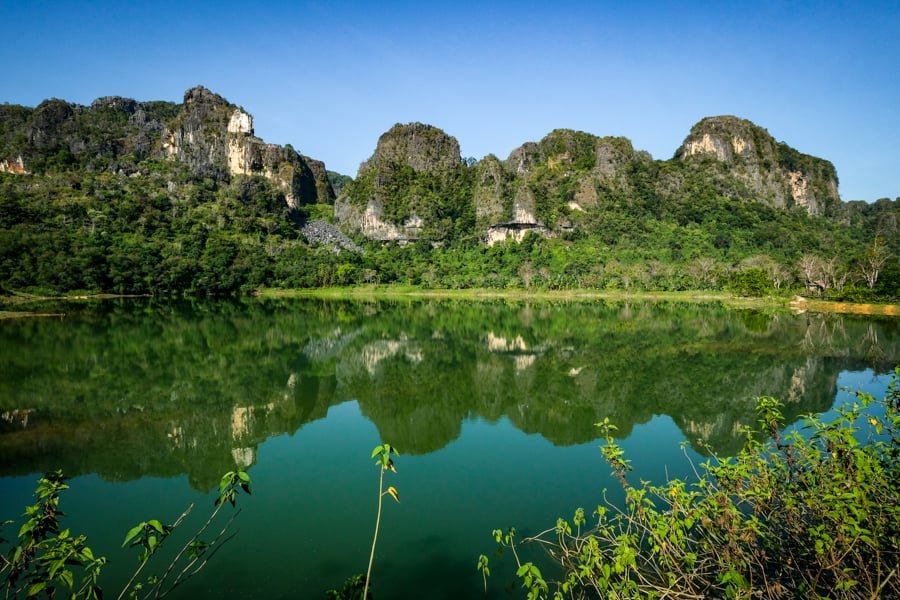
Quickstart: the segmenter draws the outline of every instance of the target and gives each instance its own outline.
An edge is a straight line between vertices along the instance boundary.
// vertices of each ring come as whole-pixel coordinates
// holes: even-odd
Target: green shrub
[[[859,303],[864,303],[878,301],[878,296],[875,291],[863,286],[853,285],[849,285],[840,290],[829,290],[826,295],[829,300],[854,302]]]
[[[749,297],[760,297],[772,291],[772,284],[767,274],[761,269],[753,268],[732,274],[728,284],[728,289],[737,295]]]
[[[900,369],[896,369],[886,397],[877,401],[869,394],[857,392],[855,401],[839,409],[833,422],[809,415],[801,428],[782,435],[781,403],[771,397],[758,399],[759,429],[746,431],[744,446],[735,457],[717,458],[701,465],[696,482],[674,480],[660,486],[645,482],[635,485],[628,481],[629,462],[612,437],[613,426],[607,420],[600,424],[607,439],[601,452],[625,490],[625,505],[600,504],[594,512],[590,526],[584,510],[579,508],[571,522],[563,519],[543,533],[517,541],[514,530],[493,532],[498,545],[513,552],[518,568],[517,575],[532,598],[564,598],[606,597],[613,598],[709,597],[722,598],[855,598],[900,597]],[[562,571],[558,580],[545,579],[534,563],[524,561],[523,545],[544,547]],[[488,558],[481,556],[477,566],[487,575]],[[770,436],[769,441],[758,441],[761,433]]]

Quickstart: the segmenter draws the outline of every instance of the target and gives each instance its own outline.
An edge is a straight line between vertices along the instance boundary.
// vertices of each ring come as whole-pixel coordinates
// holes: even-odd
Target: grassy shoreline
[[[798,297],[789,303],[790,309],[799,311],[822,312],[845,314],[880,315],[893,316],[900,316],[900,305],[896,304],[860,303],[818,300]]]
[[[858,303],[821,300],[799,297],[742,297],[720,291],[633,291],[580,289],[574,290],[474,289],[430,289],[413,286],[389,285],[361,286],[316,288],[262,288],[253,293],[254,297],[265,299],[300,298],[377,300],[382,299],[431,299],[541,301],[572,301],[576,302],[605,301],[641,301],[693,303],[716,302],[732,308],[759,309],[778,309],[824,313],[900,316],[900,304]],[[66,302],[153,297],[148,295],[91,294],[80,293],[69,295],[49,296],[17,293],[0,297],[0,308],[13,308],[25,305],[39,305],[46,302]],[[65,313],[34,310],[0,310],[0,319],[35,317],[64,317]]]
[[[301,289],[265,288],[258,290],[257,296],[263,298],[302,298],[339,299],[355,298],[366,299],[450,299],[473,300],[536,300],[587,301],[605,300],[624,301],[633,300],[685,302],[720,302],[735,306],[748,307],[787,307],[787,300],[780,298],[752,298],[738,297],[725,292],[699,291],[660,292],[642,291],[606,291],[586,289],[572,290],[540,290],[475,288],[467,289],[429,289],[410,286],[371,286],[336,287]]]

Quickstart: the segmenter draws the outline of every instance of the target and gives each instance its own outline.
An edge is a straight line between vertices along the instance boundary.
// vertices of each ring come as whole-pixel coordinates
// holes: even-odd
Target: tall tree
[[[860,269],[870,290],[874,288],[881,270],[889,257],[889,253],[885,245],[880,236],[876,236],[873,241],[872,245],[864,252],[860,259]]]

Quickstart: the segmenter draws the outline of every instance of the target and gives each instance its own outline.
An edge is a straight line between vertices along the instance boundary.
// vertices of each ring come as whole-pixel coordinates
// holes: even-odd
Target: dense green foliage
[[[64,171],[132,171],[135,164],[150,158],[160,141],[129,119],[129,115],[121,109],[121,103],[135,103],[126,99],[111,100],[108,104],[100,102],[89,110],[80,109],[62,100],[53,99],[45,101],[34,109],[13,105],[0,105],[0,145],[3,155],[0,159],[23,157],[30,173],[49,174]],[[161,123],[177,119],[178,105],[170,102],[154,101],[141,104],[145,123]]]
[[[364,206],[369,198],[378,197],[382,202],[385,220],[395,223],[403,223],[416,214],[426,225],[421,234],[424,239],[435,241],[456,240],[471,238],[474,233],[474,209],[470,196],[472,168],[462,164],[449,174],[417,171],[405,164],[392,164],[379,171],[371,168],[355,180],[347,184],[347,193],[351,203]]]
[[[474,214],[465,192],[473,167],[461,166],[452,184],[406,169],[397,171],[397,193],[390,207],[406,217],[413,201],[428,224],[424,236],[444,240],[440,248],[427,241],[405,247],[362,241],[366,254],[334,253],[326,247],[308,245],[298,234],[297,219],[273,184],[260,177],[237,177],[229,183],[197,178],[173,163],[144,161],[148,175],[139,177],[71,170],[44,176],[0,174],[0,286],[7,291],[226,294],[263,287],[310,287],[372,283],[458,288],[472,287],[564,289],[576,288],[677,290],[728,288],[731,273],[763,268],[767,275],[754,294],[806,287],[797,262],[807,253],[835,261],[835,268],[851,275],[839,287],[829,286],[827,293],[835,297],[897,299],[899,291],[897,203],[888,201],[853,207],[849,226],[748,202],[732,202],[703,187],[700,174],[693,193],[676,202],[611,194],[590,213],[545,215],[548,221],[563,216],[577,222],[577,229],[554,240],[533,237],[520,244],[509,242],[488,247],[474,237]],[[866,289],[857,264],[872,242],[871,231],[880,232],[890,256],[872,290]],[[532,185],[540,186],[557,175],[537,175]],[[555,193],[565,193],[565,186],[547,185]],[[351,189],[366,185],[362,179]]]
[[[316,254],[302,243],[293,217],[281,194],[266,180],[259,177],[236,178],[226,185],[209,179],[196,180],[172,163],[143,163],[151,172],[147,177],[130,177],[108,173],[64,172],[49,177],[0,175],[0,285],[7,289],[55,292],[82,290],[137,294],[182,292],[212,294],[228,293],[274,283],[279,275],[292,272],[297,267],[296,254]]]
[[[82,535],[74,536],[68,529],[60,530],[59,518],[62,514],[59,507],[60,493],[69,487],[61,472],[52,472],[41,478],[35,491],[37,503],[26,507],[25,516],[29,518],[21,525],[17,536],[18,542],[10,547],[8,553],[0,556],[0,588],[5,598],[34,597],[42,593],[50,598],[57,591],[79,598],[94,600],[102,598],[102,590],[98,583],[100,572],[106,561],[104,557],[96,557],[86,543],[86,537]],[[0,544],[5,545],[8,541],[0,537]],[[7,520],[4,525],[13,524]],[[76,580],[76,572],[81,578]]]
[[[772,398],[759,398],[759,432],[747,429],[745,445],[735,457],[718,457],[702,465],[696,481],[671,480],[662,485],[628,481],[629,462],[611,434],[616,429],[606,420],[599,424],[607,437],[602,454],[626,492],[624,507],[600,502],[590,519],[580,507],[571,521],[560,518],[554,528],[518,541],[515,530],[493,532],[500,547],[512,550],[518,567],[516,574],[530,598],[651,598],[674,597],[760,598],[804,597],[855,598],[898,597],[900,588],[900,466],[900,371],[898,367],[886,397],[877,401],[869,394],[858,392],[856,402],[838,409],[835,420],[810,415],[803,428],[784,433],[780,402]],[[525,561],[524,548],[535,545],[545,549],[560,572],[558,581],[548,580],[533,561]],[[489,559],[482,555],[477,566],[487,576],[489,572]],[[772,441],[760,442],[754,433],[767,433]]]

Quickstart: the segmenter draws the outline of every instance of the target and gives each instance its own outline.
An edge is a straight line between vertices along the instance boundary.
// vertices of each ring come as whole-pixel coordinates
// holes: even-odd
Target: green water
[[[580,506],[595,507],[606,487],[613,502],[619,497],[599,454],[595,423],[608,415],[616,424],[638,478],[682,477],[711,450],[726,454],[738,448],[737,426],[753,421],[753,397],[772,394],[785,400],[787,417],[829,410],[847,386],[883,393],[890,369],[900,361],[900,320],[728,310],[716,305],[616,303],[247,301],[239,302],[174,303],[127,301],[65,306],[66,318],[0,321],[0,519],[19,517],[40,472],[60,468],[75,478],[62,500],[68,527],[87,535],[94,551],[111,557],[102,581],[114,598],[137,561],[119,546],[126,531],[138,521],[154,517],[171,523],[191,501],[199,503],[183,529],[199,525],[212,504],[212,492],[221,474],[237,465],[250,470],[255,494],[242,500],[236,535],[200,575],[178,591],[177,597],[321,598],[351,574],[365,571],[374,520],[378,471],[368,456],[382,439],[399,448],[398,474],[390,477],[403,503],[386,505],[374,572],[376,599],[485,597],[475,558],[494,549],[490,530],[514,525],[525,534],[543,529]],[[489,597],[503,597],[513,569],[495,558]]]

